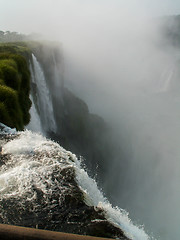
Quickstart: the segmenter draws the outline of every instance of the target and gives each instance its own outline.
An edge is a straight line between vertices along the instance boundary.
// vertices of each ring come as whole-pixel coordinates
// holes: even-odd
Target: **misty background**
[[[124,1],[112,0],[101,0],[97,1],[83,0],[53,0],[45,1],[39,0],[25,1],[19,0],[9,1],[0,0],[1,8],[0,20],[1,24],[1,30],[15,31],[27,34],[34,33],[41,33],[41,39],[46,39],[58,41],[63,49],[64,63],[65,85],[88,104],[90,111],[103,117],[114,132],[113,144],[116,152],[114,159],[109,159],[109,171],[103,189],[113,205],[126,209],[130,214],[130,218],[139,224],[144,224],[146,229],[149,233],[153,232],[156,238],[178,240],[180,233],[179,227],[180,217],[179,201],[180,197],[179,185],[180,179],[180,147],[180,97],[179,70],[180,48],[173,46],[166,41],[163,29],[163,23],[161,16],[180,14],[180,2],[167,0],[156,1],[128,0]]]

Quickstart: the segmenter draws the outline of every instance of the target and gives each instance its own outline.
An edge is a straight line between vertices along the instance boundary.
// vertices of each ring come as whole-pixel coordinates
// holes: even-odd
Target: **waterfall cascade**
[[[95,181],[91,179],[81,166],[81,164],[74,154],[62,148],[59,144],[55,143],[36,133],[27,130],[23,132],[16,133],[12,131],[10,136],[3,142],[1,137],[1,144],[2,148],[1,159],[4,161],[1,167],[0,172],[0,221],[5,223],[28,226],[32,227],[37,225],[41,228],[54,229],[54,230],[65,231],[83,234],[88,233],[88,229],[93,232],[94,224],[101,225],[107,224],[106,231],[111,231],[116,239],[148,240],[149,238],[142,228],[139,228],[133,225],[127,214],[124,210],[117,208],[113,208],[98,189]],[[6,128],[0,136],[4,135]],[[6,133],[10,133],[9,128]],[[81,203],[82,199],[84,199],[84,203]],[[74,206],[78,209],[73,209]]]
[[[32,131],[37,129],[37,124],[40,125],[39,123],[39,119],[40,119],[41,125],[38,130],[45,133],[48,132],[55,132],[56,130],[56,122],[54,117],[54,113],[52,101],[50,92],[46,82],[45,76],[42,68],[36,57],[35,57],[33,53],[32,58],[32,66],[30,67],[33,87],[32,88],[32,93],[33,99],[32,97],[33,102],[31,111],[33,118],[31,119],[31,123],[29,127]]]
[[[46,135],[45,134],[43,130],[43,126],[42,128],[40,117],[38,113],[35,105],[34,100],[31,94],[30,97],[32,104],[30,111],[31,119],[30,124],[29,122],[28,126],[25,127],[28,129],[30,129],[36,132],[38,132],[42,134],[42,135]]]
[[[102,236],[126,240],[149,240],[150,238],[144,231],[142,226],[138,227],[132,223],[128,216],[127,212],[117,207],[114,209],[98,188],[95,180],[89,177],[87,173],[81,166],[81,163],[72,152],[67,151],[58,144],[46,139],[41,135],[27,130],[23,132],[17,132],[6,128],[3,124],[0,136],[0,146],[2,150],[0,154],[1,158],[0,177],[0,222],[5,223],[39,228],[46,229],[83,234]],[[32,65],[30,66],[32,81],[31,100],[32,98],[31,121],[28,127],[29,129],[42,134],[46,136],[48,131],[56,132],[56,124],[50,91],[46,82],[45,75],[41,66],[36,57],[32,54]],[[78,103],[82,104],[82,102],[76,99]]]

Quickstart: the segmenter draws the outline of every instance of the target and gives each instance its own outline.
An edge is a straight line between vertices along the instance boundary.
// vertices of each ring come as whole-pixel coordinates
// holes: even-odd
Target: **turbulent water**
[[[81,163],[74,154],[64,149],[58,144],[47,139],[41,135],[27,130],[23,132],[16,132],[1,125],[2,128],[0,133],[2,150],[1,155],[0,182],[0,222],[7,223],[58,230],[66,230],[71,232],[74,225],[77,233],[82,233],[83,225],[80,213],[83,204],[78,205],[82,198],[86,206],[91,207],[96,212],[103,211],[103,215],[96,216],[88,220],[90,229],[92,224],[107,220],[111,224],[117,228],[122,229],[127,238],[135,240],[148,240],[149,238],[142,228],[133,225],[127,214],[124,210],[117,208],[113,208],[97,187],[96,182],[88,176],[85,170],[81,167]],[[76,202],[79,209],[70,208]],[[121,238],[116,232],[116,238],[123,239],[127,239],[124,237]],[[81,231],[77,231],[79,224]]]

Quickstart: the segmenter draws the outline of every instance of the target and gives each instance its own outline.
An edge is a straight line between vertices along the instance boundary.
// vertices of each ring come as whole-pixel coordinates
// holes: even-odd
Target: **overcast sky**
[[[109,20],[118,16],[118,21],[121,16],[154,16],[165,15],[180,14],[180,0],[33,0],[29,1],[19,0],[0,0],[0,28],[5,31],[8,30],[28,33],[49,31],[51,33],[54,31],[62,31],[62,34],[65,34],[65,31],[72,28],[80,27],[91,22],[92,26],[99,21],[103,21],[104,17]]]

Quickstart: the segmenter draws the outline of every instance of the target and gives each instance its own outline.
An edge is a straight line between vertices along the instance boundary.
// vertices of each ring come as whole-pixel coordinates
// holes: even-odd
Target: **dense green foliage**
[[[28,68],[26,59],[30,56],[29,52],[26,46],[23,46],[23,44],[4,44],[0,46],[0,121],[8,126],[17,128],[18,130],[22,130],[26,124],[28,124],[30,120],[29,110],[31,106],[31,102],[29,98],[30,86],[30,73]]]

